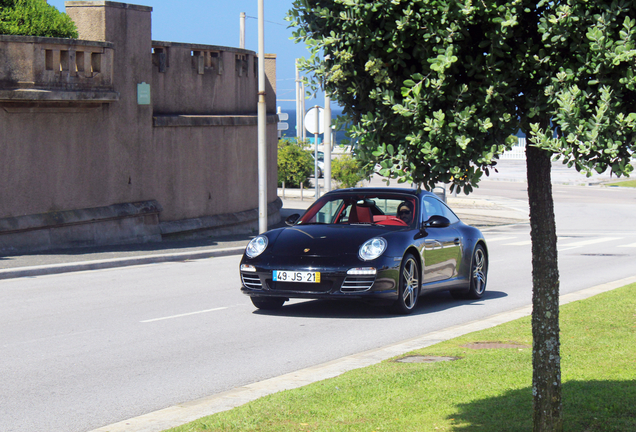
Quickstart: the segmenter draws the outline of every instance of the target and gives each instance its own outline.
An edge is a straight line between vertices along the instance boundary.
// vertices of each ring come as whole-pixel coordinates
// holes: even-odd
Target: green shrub
[[[0,34],[69,38],[78,38],[78,33],[75,24],[68,15],[59,11],[53,6],[49,5],[45,0],[0,0]]]
[[[355,158],[350,155],[344,155],[332,161],[332,178],[340,187],[347,188],[356,187],[358,183],[364,179],[359,162]]]
[[[281,139],[278,145],[278,183],[280,187],[284,181],[287,187],[300,187],[301,183],[306,186],[307,179],[314,170],[314,161],[310,151],[304,149],[303,143],[287,139]]]

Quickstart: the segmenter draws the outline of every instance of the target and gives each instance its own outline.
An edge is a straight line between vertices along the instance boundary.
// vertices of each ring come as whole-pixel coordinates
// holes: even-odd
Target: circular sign
[[[318,106],[316,106],[308,110],[304,118],[304,123],[305,127],[309,133],[314,134],[320,134],[324,133],[324,109]]]

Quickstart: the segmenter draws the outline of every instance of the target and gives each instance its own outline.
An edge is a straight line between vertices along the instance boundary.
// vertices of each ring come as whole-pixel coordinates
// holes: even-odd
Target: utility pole
[[[324,174],[323,172],[324,180],[324,193],[331,191],[331,156],[332,138],[331,119],[332,115],[331,113],[330,98],[327,92],[325,91],[324,123]]]
[[[244,49],[245,49],[245,24],[246,16],[245,12],[241,12],[240,15],[240,37],[239,48]]]
[[[267,231],[268,225],[267,216],[267,152],[266,129],[266,104],[264,56],[264,0],[258,0],[258,105],[257,110],[258,122],[258,171],[259,209],[259,234]]]
[[[306,111],[305,102],[305,89],[304,82],[301,82],[301,90],[300,94],[301,98],[301,112],[304,120],[305,113]],[[303,142],[306,141],[307,137],[306,132],[306,128],[303,120],[302,134],[302,138]]]
[[[326,89],[326,80],[324,87],[325,92],[324,121],[324,146],[323,144],[324,152],[324,189],[325,193],[331,191],[331,159],[332,137],[331,121],[332,117],[330,100],[330,96]],[[326,55],[324,59],[326,61],[330,60],[330,55]]]
[[[301,82],[298,67],[298,59],[296,59],[295,66],[295,73],[296,95],[296,134],[297,140],[302,140],[303,136],[304,126],[304,112],[301,100]]]
[[[314,174],[315,184],[315,197],[317,200],[320,196],[320,189],[318,171],[318,146],[320,127],[320,107],[315,105],[314,109],[316,114],[315,116],[314,141],[314,160],[315,170]]]

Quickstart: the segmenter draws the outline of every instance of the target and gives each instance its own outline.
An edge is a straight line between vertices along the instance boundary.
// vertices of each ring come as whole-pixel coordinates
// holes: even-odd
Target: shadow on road
[[[354,300],[308,300],[288,302],[279,310],[263,310],[255,309],[254,314],[271,315],[283,317],[359,319],[397,319],[409,316],[399,315],[391,312],[387,306],[376,305]],[[487,291],[480,300],[456,300],[447,292],[441,292],[421,296],[415,309],[411,315],[420,315],[442,311],[468,304],[478,305],[490,299],[506,297],[507,293],[496,291]]]

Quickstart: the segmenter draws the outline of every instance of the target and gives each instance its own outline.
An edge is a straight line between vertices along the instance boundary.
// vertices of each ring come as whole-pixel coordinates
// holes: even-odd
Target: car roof
[[[404,194],[411,195],[419,197],[425,195],[437,197],[434,193],[423,190],[405,188],[389,187],[364,187],[360,188],[356,188],[338,189],[330,191],[328,194],[359,194],[363,193],[372,194],[381,194],[385,193],[396,194]]]

